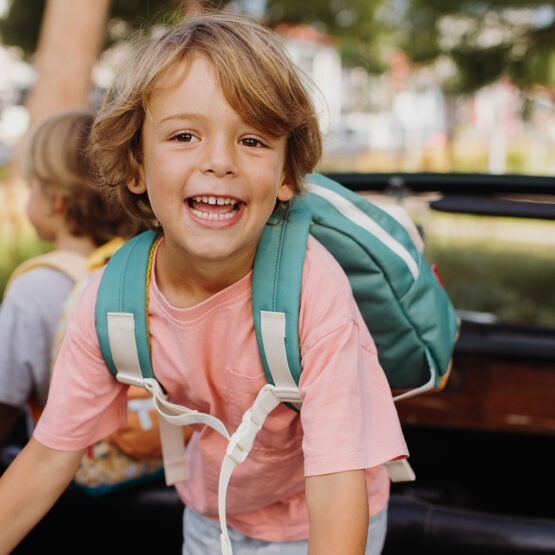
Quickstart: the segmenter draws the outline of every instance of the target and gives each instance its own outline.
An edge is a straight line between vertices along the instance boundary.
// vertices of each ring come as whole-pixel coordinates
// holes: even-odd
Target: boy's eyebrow
[[[155,126],[159,126],[166,122],[174,120],[201,120],[205,117],[203,115],[194,113],[179,113],[177,114],[172,114],[162,118],[159,122],[154,122]]]

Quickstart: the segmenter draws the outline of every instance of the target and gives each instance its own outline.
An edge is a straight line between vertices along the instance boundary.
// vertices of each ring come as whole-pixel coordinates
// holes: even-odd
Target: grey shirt
[[[57,327],[65,301],[74,285],[73,281],[60,271],[46,267],[38,267],[30,270],[17,278],[7,292],[0,306],[0,402],[19,407],[25,406],[31,395],[35,396],[41,408],[46,402],[49,384],[52,351]]]

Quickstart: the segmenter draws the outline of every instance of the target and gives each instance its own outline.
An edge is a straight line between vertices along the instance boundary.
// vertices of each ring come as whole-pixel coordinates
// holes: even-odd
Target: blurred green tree
[[[337,45],[345,65],[363,67],[374,74],[388,69],[391,49],[396,47],[405,52],[413,63],[424,64],[443,58],[451,60],[456,71],[444,85],[448,91],[469,93],[506,75],[520,88],[543,87],[552,92],[555,88],[555,2],[550,0],[318,0],[259,0],[264,7],[264,22],[273,28],[282,22],[311,25],[337,39]],[[230,0],[111,0],[103,48],[116,42],[135,29],[169,21],[176,9],[200,6],[223,8]],[[4,43],[21,47],[29,57],[36,49],[43,12],[47,0],[8,0],[9,9],[0,23],[0,34]],[[248,2],[236,0],[235,4],[240,7]]]
[[[177,9],[198,4],[184,0],[110,0],[107,28],[103,46],[105,48],[120,40],[131,31],[158,23],[166,22],[170,19]],[[33,55],[37,48],[40,31],[46,4],[49,0],[8,0],[8,9],[4,17],[0,21],[0,35],[4,44],[21,47],[27,57]],[[208,6],[224,5],[225,1],[216,2],[205,0],[197,3]]]
[[[429,63],[444,57],[453,62],[455,70],[445,84],[447,90],[457,93],[470,93],[503,77],[509,77],[513,83],[522,89],[541,88],[555,97],[555,2],[551,0],[406,0],[400,27],[399,45],[414,63]]]
[[[390,0],[337,0],[329,2],[318,0],[265,0],[261,0],[261,5],[265,6],[264,22],[273,28],[281,23],[312,25],[338,39],[338,47],[346,64],[361,66],[372,72],[380,72],[386,69],[383,37],[393,30]],[[155,24],[168,22],[179,9],[201,6],[212,8],[223,8],[230,0],[145,0],[111,0],[103,48],[107,47],[124,38],[129,32]],[[0,23],[0,35],[4,44],[19,46],[28,58],[36,51],[45,6],[48,0],[8,0],[9,9]],[[240,8],[246,3],[239,0],[234,3]]]
[[[388,56],[391,45],[391,41],[397,26],[399,13],[392,0],[332,0],[325,2],[318,0],[306,0],[302,2],[295,0],[267,0],[265,21],[269,26],[274,27],[283,22],[293,24],[314,26],[319,30],[336,38],[339,51],[345,65],[362,67],[371,73],[380,73],[388,69]]]

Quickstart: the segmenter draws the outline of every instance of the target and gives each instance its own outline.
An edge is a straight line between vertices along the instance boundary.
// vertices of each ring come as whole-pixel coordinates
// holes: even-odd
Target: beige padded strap
[[[181,427],[176,426],[168,422],[163,418],[159,418],[159,426],[163,459],[164,465],[165,481],[168,486],[187,480],[189,477],[189,472],[186,457],[186,449],[183,438],[183,433]]]
[[[117,380],[123,383],[144,387],[142,372],[140,366],[134,331],[135,327],[134,317],[133,313],[122,313],[111,312],[107,314],[107,323],[110,348],[114,364],[117,370]]]
[[[416,478],[415,474],[410,464],[407,459],[399,459],[401,460],[390,461],[385,463],[385,467],[388,472],[389,477],[392,483],[401,482],[414,481]]]
[[[142,376],[134,334],[134,315],[130,313],[109,313],[107,317],[109,338],[113,361],[117,371],[116,379],[122,383],[144,387],[153,395],[154,406],[157,408],[156,398],[166,399],[161,387],[155,379],[145,380]],[[166,483],[169,485],[186,480],[189,476],[185,455],[185,446],[181,427],[170,424],[165,418],[160,418],[159,423],[162,453],[163,457]]]

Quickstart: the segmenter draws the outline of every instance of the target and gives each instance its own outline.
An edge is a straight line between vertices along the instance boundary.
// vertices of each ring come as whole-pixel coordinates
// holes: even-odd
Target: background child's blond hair
[[[37,179],[47,199],[60,194],[64,200],[64,216],[70,233],[76,237],[89,236],[97,247],[117,236],[128,237],[133,234],[137,226],[118,205],[110,205],[95,181],[93,167],[87,154],[91,129],[94,121],[94,114],[86,110],[70,110],[46,118],[32,131],[23,155],[23,171],[27,180]]]

